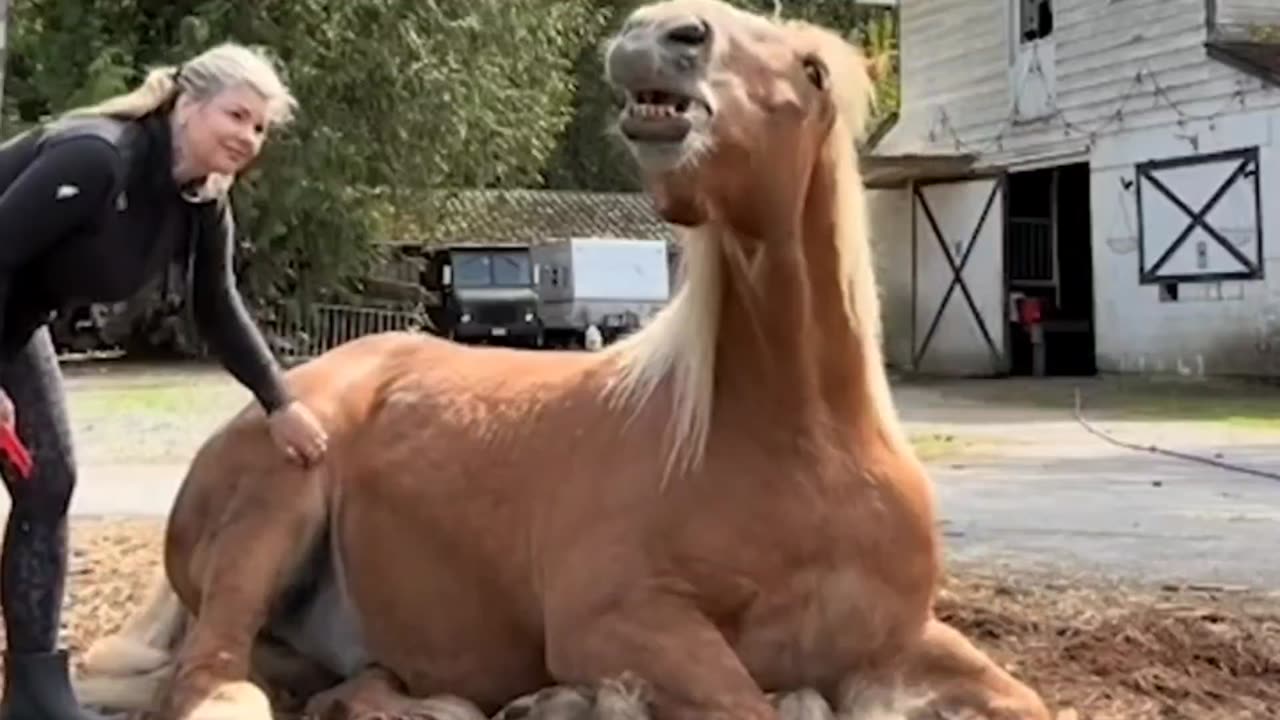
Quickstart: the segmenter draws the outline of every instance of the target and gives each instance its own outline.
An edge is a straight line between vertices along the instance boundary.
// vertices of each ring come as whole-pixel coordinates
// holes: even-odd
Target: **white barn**
[[[886,343],[891,365],[926,374],[985,376],[1031,373],[1030,334],[1017,322],[1019,297],[1041,298],[1047,374],[1110,372],[1168,372],[1197,375],[1262,374],[1280,371],[1280,0],[899,0],[902,101],[898,122],[863,156],[885,308]]]

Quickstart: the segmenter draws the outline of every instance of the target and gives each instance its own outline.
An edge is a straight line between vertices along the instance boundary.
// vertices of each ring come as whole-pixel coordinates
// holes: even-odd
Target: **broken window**
[[[1020,38],[1022,42],[1030,42],[1048,37],[1053,33],[1054,19],[1052,5],[1052,0],[1017,0],[1019,4],[1020,32]]]

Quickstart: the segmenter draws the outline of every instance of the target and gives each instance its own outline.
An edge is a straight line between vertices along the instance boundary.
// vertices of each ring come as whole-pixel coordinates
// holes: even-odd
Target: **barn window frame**
[[[1019,44],[1025,44],[1053,37],[1056,21],[1053,4],[1053,0],[1013,0],[1015,15],[1015,36]],[[1041,27],[1041,19],[1047,19],[1047,28]],[[1031,17],[1033,12],[1036,17]]]
[[[1135,182],[1138,235],[1138,272],[1140,285],[1154,285],[1170,283],[1200,283],[1236,280],[1265,280],[1263,212],[1261,200],[1262,189],[1261,153],[1257,146],[1210,153],[1147,161],[1135,165]],[[1251,175],[1257,178],[1251,196],[1256,237],[1254,258],[1247,257],[1209,223],[1207,216],[1224,196],[1242,179]],[[1240,161],[1235,169],[1196,211],[1155,176],[1159,171],[1174,168],[1220,163],[1234,159]],[[1160,272],[1165,264],[1190,239],[1197,226],[1243,266],[1242,270],[1181,274],[1169,274]],[[1186,227],[1162,253],[1151,267],[1147,268],[1147,226],[1143,209],[1144,192],[1161,195],[1180,208],[1186,216]]]
[[[1009,109],[1011,122],[1018,126],[1042,122],[1058,113],[1056,17],[1053,0],[1010,0],[1006,5],[1008,25],[1006,29],[1007,41],[1008,83],[1012,96]],[[1045,98],[1039,100],[1038,93],[1026,94],[1028,83],[1041,86]]]

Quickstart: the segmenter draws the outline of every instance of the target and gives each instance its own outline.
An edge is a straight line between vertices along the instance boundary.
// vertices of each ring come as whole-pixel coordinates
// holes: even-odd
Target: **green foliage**
[[[596,0],[595,4],[603,20],[597,36],[584,46],[577,57],[574,68],[577,90],[572,103],[573,118],[560,140],[560,144],[548,163],[544,186],[554,189],[587,189],[603,191],[635,191],[641,187],[632,162],[613,130],[619,106],[617,99],[603,79],[603,59],[604,43],[621,25],[625,17],[643,0]]]
[[[896,13],[882,12],[869,18],[865,24],[861,26],[860,41],[870,57],[884,59],[884,74],[877,79],[876,86],[877,103],[872,123],[884,123],[892,120],[899,112],[901,101],[901,87],[898,34],[898,17]]]
[[[1260,43],[1275,43],[1280,42],[1280,24],[1268,24],[1258,23],[1247,26],[1247,30],[1246,35],[1249,41]]]

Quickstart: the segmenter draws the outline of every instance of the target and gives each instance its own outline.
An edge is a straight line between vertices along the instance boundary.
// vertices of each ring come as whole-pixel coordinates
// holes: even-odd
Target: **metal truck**
[[[542,326],[539,316],[536,269],[532,260],[529,246],[518,244],[478,244],[456,243],[422,250],[425,261],[421,281],[432,297],[426,308],[429,320],[439,334],[467,343],[539,346],[543,343]]]
[[[574,237],[553,239],[534,246],[531,252],[537,270],[539,303],[545,344],[559,347],[584,347],[589,328],[594,328],[606,344],[642,326],[668,302],[671,288],[668,247],[665,241],[618,238]]]

